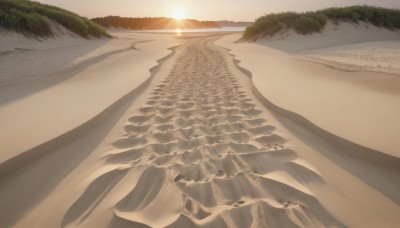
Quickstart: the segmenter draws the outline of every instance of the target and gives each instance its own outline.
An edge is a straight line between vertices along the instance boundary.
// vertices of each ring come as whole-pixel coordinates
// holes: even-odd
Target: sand
[[[5,38],[4,47],[8,47],[9,51],[4,51],[0,65],[2,71],[1,76],[3,81],[0,92],[0,125],[6,130],[0,132],[0,136],[6,143],[0,145],[1,154],[0,159],[1,163],[25,151],[35,147],[79,126],[96,116],[113,103],[145,82],[151,76],[150,69],[158,65],[158,61],[172,52],[168,48],[179,44],[179,42],[163,35],[127,35],[118,39],[87,40],[74,37],[68,37],[42,42],[28,39],[16,34],[11,34],[12,38],[8,44]],[[25,48],[30,46],[30,51],[18,51],[17,47]],[[9,34],[4,37],[9,39]],[[25,143],[17,143],[21,141]]]
[[[299,114],[318,126],[334,134],[356,143],[396,156],[400,158],[400,143],[397,137],[400,133],[400,121],[398,117],[400,113],[400,77],[396,74],[388,74],[388,72],[395,73],[400,68],[398,50],[389,47],[399,47],[397,41],[400,37],[400,32],[387,30],[369,25],[365,30],[365,24],[355,25],[342,22],[339,28],[330,23],[323,33],[305,36],[296,35],[292,36],[290,31],[272,39],[266,39],[260,40],[255,43],[233,43],[241,37],[237,35],[227,36],[215,43],[221,46],[230,49],[235,58],[240,61],[239,65],[249,71],[259,92],[270,101],[282,108]],[[377,50],[369,53],[368,49]]]
[[[261,44],[232,43],[241,34],[231,35],[208,34],[178,37],[156,34],[142,34],[120,31],[115,35],[128,42],[133,38],[148,42],[137,43],[135,50],[122,51],[90,64],[84,69],[46,87],[41,87],[25,96],[10,100],[0,106],[0,119],[11,128],[0,132],[8,138],[1,146],[7,149],[0,166],[0,226],[11,227],[241,227],[395,227],[399,224],[400,198],[397,193],[399,187],[400,159],[389,152],[377,150],[365,144],[358,144],[321,126],[295,108],[286,110],[286,106],[266,91],[294,93],[292,82],[287,77],[285,86],[278,84],[268,75],[288,72],[287,64],[266,68],[266,62],[256,68],[249,63],[260,57],[278,60],[269,64],[282,64],[291,61],[308,66],[321,67],[323,73],[331,70],[337,73],[342,71],[321,65]],[[22,88],[13,93],[20,93],[36,82],[45,83],[47,78],[0,89],[3,93],[9,88]],[[318,80],[310,77],[308,81],[327,87],[333,79]],[[291,64],[300,78],[304,74]],[[22,135],[17,138],[9,133],[14,131]],[[158,58],[158,66],[149,71]],[[25,115],[26,122],[22,122],[20,112]],[[109,44],[101,44],[99,48],[105,48]],[[241,59],[240,66],[234,58]],[[390,138],[390,130],[384,134]],[[355,89],[354,94],[363,92]]]

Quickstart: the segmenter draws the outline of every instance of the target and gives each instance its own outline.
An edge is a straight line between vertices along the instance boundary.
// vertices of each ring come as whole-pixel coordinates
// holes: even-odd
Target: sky
[[[266,14],[274,12],[294,11],[301,12],[321,9],[334,6],[365,5],[369,5],[400,9],[400,0],[100,0],[35,0],[43,3],[58,6],[89,18],[113,15],[128,17],[173,17],[177,15],[192,19],[205,20],[222,20],[245,21],[253,21],[257,18]]]

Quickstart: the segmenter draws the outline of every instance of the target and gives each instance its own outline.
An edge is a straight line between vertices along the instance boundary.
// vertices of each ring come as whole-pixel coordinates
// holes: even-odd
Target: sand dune
[[[17,155],[42,144],[79,126],[96,116],[113,103],[149,79],[151,74],[149,69],[158,65],[158,61],[172,52],[167,48],[180,44],[176,40],[160,35],[150,36],[145,34],[128,36],[113,40],[100,40],[90,41],[83,39],[72,38],[48,40],[47,47],[44,42],[34,41],[18,36],[18,39],[13,39],[8,48],[12,49],[26,45],[35,49],[25,53],[13,52],[1,57],[1,76],[4,82],[0,91],[0,124],[5,130],[0,132],[0,136],[6,143],[0,145],[1,154],[0,159],[1,163]],[[21,58],[32,64],[19,64]],[[26,110],[30,110],[29,118],[26,117]],[[142,50],[131,49],[134,45]],[[39,134],[36,129],[41,129]],[[25,143],[17,143],[21,140]]]
[[[237,36],[207,36],[185,37],[179,40],[182,44],[152,72],[152,76],[138,89],[137,84],[126,86],[133,78],[122,80],[122,84],[104,85],[100,89],[111,88],[96,99],[113,96],[102,104],[108,114],[96,117],[94,122],[84,128],[80,125],[72,131],[74,137],[69,140],[61,140],[49,147],[48,140],[40,149],[41,157],[27,158],[25,163],[13,167],[0,178],[0,226],[11,227],[263,227],[365,227],[372,226],[397,227],[400,199],[396,191],[400,186],[398,179],[400,163],[399,158],[341,138],[305,118],[299,113],[292,112],[274,104],[264,93],[252,68],[242,69],[229,51],[213,44],[223,45]],[[95,80],[89,76],[87,82],[98,83],[102,81],[101,77]],[[74,80],[87,86],[83,76]],[[160,41],[154,51],[166,46]],[[3,173],[5,165],[4,161],[0,166]],[[68,85],[68,80],[59,85]],[[76,90],[79,95],[85,94]]]
[[[374,27],[369,24],[369,28],[365,30],[364,24],[355,25],[342,22],[338,29],[331,23],[322,34],[315,34],[307,36],[284,34],[271,39],[261,40],[255,43],[245,43],[235,44],[241,35],[226,36],[215,44],[230,49],[232,54],[240,61],[240,65],[250,73],[255,84],[260,93],[276,105],[299,114],[324,129],[351,141],[398,157],[400,144],[396,136],[400,134],[399,127],[400,123],[397,117],[400,113],[399,86],[399,76],[387,72],[395,73],[399,66],[395,49],[388,51],[388,46],[397,47],[393,45],[400,36],[400,32]],[[344,50],[353,53],[346,57],[338,57],[338,55],[345,55]],[[392,59],[386,63],[393,65],[384,68],[385,59]],[[374,52],[366,51],[366,47],[376,48]],[[372,61],[375,65],[380,63],[382,67],[372,66]],[[365,57],[372,60],[364,62]],[[374,57],[382,60],[373,60]]]

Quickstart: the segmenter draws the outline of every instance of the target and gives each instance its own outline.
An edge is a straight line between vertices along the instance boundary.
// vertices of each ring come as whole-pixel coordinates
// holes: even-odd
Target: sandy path
[[[202,37],[188,40],[174,51],[175,55],[163,63],[148,88],[126,106],[130,106],[117,124],[112,120],[113,130],[102,130],[95,129],[69,145],[64,145],[0,180],[0,205],[8,205],[6,219],[13,218],[7,225],[16,223],[15,227],[25,227],[32,224],[41,227],[263,227],[355,227],[378,226],[395,227],[400,211],[397,189],[400,185],[398,181],[399,161],[333,136],[301,121],[295,116],[270,105],[261,97],[256,98],[254,86],[246,75],[238,70],[227,51],[212,45],[217,37]],[[97,126],[105,127],[107,120]]]
[[[117,167],[94,180],[83,195],[74,204],[65,215],[62,225],[76,225],[84,221],[98,200],[114,188],[122,177],[133,170],[142,173],[133,188],[114,205],[114,217],[110,226],[115,227],[131,224],[156,227],[187,227],[197,225],[210,225],[214,227],[255,227],[316,226],[320,224],[342,226],[339,222],[324,209],[310,190],[302,182],[314,181],[316,184],[325,182],[314,168],[303,160],[291,149],[286,147],[286,140],[276,132],[276,127],[270,124],[262,106],[256,104],[250,94],[242,88],[240,81],[232,73],[222,52],[210,43],[216,38],[209,38],[187,43],[184,51],[178,58],[170,74],[152,92],[145,105],[130,117],[124,128],[124,136],[112,143],[116,150],[107,157],[106,162]],[[88,198],[93,200],[88,204]]]

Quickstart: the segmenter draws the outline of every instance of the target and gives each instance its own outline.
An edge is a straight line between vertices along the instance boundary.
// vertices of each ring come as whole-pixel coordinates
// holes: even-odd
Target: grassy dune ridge
[[[246,28],[243,37],[245,39],[249,39],[261,36],[273,35],[278,32],[287,29],[292,28],[297,32],[301,34],[310,34],[322,31],[329,19],[337,23],[341,21],[351,21],[357,23],[360,21],[368,22],[380,27],[384,27],[392,30],[395,29],[400,29],[400,10],[396,9],[388,9],[379,7],[365,6],[367,5],[360,6],[355,6],[336,8],[329,8],[312,12],[300,13],[292,12],[288,12],[273,14],[268,14],[257,19],[254,24]]]
[[[49,19],[53,20],[75,33],[85,38],[90,36],[99,37],[105,36],[110,37],[103,27],[88,19],[63,9],[53,6],[25,0],[0,0],[0,26],[6,29],[22,33],[41,37],[45,37],[53,35],[49,21]]]

